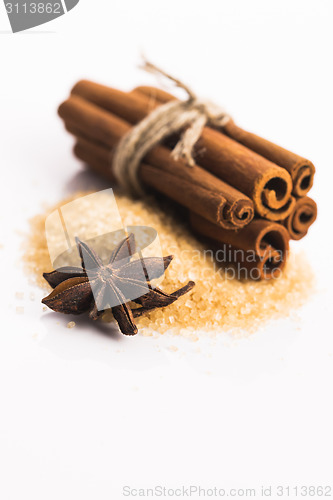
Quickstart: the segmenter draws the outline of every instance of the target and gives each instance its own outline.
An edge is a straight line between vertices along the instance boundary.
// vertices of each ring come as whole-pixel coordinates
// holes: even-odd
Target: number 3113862
[[[14,13],[19,14],[45,14],[43,13],[52,14],[61,14],[61,4],[59,3],[27,3],[22,4],[16,3],[6,3],[5,6],[8,14]]]

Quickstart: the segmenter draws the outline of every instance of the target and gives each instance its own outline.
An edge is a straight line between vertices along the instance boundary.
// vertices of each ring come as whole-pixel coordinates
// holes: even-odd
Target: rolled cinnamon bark
[[[315,168],[312,162],[281,147],[257,135],[244,130],[236,125],[232,119],[223,127],[223,131],[230,137],[255,152],[279,166],[285,168],[291,175],[293,182],[293,194],[300,197],[305,196],[312,186],[315,172]],[[136,88],[131,94],[135,95],[137,92],[147,96],[154,102],[164,103],[169,101],[175,99],[175,96],[155,87],[142,86]]]
[[[253,218],[254,212],[253,204],[250,199],[200,167],[196,166],[189,168],[184,162],[173,160],[168,149],[160,146],[153,149],[146,157],[144,162],[140,165],[138,174],[143,183],[165,194],[172,199],[204,216],[209,220],[228,229],[233,229],[244,226]],[[130,124],[108,112],[76,96],[72,96],[59,107],[59,114],[64,120],[68,130],[76,135],[80,135],[90,141],[89,149],[87,143],[77,145],[76,153],[84,148],[85,154],[84,160],[109,179],[114,177],[110,174],[111,166],[111,155],[122,136],[130,130]]]
[[[109,154],[107,149],[98,144],[83,137],[81,132],[77,131],[76,127],[72,126],[69,123],[66,127],[67,131],[75,135],[76,141],[73,150],[76,157],[85,163],[96,172],[108,180],[113,184],[116,180],[111,169],[109,167]]]
[[[199,194],[197,186],[190,182],[182,180],[181,185],[173,174],[169,175],[166,171],[162,176],[159,170],[147,164],[142,164],[141,169],[141,178],[143,182],[177,202],[188,208],[204,212],[209,216],[213,214],[216,215],[216,206],[220,212],[225,202],[221,199],[220,195],[201,188]],[[108,179],[114,182],[114,178],[110,166],[110,161],[112,161],[112,155],[106,148],[86,139],[76,132],[74,127],[69,124],[65,128],[76,136],[77,141],[74,147],[74,154],[80,159],[86,163],[94,170]],[[204,196],[204,207],[202,204],[201,197]]]
[[[293,194],[300,197],[305,196],[311,188],[313,184],[315,169],[314,165],[310,161],[283,148],[253,133],[246,131],[239,127],[231,119],[224,128],[224,132],[229,136],[264,157],[284,168],[290,173],[293,183]]]
[[[295,207],[293,211],[289,216],[284,222],[284,224],[288,231],[292,240],[298,240],[304,237],[307,233],[309,228],[315,221],[317,217],[317,206],[315,201],[308,197],[305,197],[297,199]]]
[[[270,279],[278,275],[285,265],[289,248],[289,236],[287,230],[280,224],[261,219],[255,219],[247,226],[238,231],[226,231],[192,212],[190,216],[191,225],[196,232],[203,236],[221,244],[230,246],[230,252],[227,256],[227,262],[244,266],[248,271],[257,269],[257,276],[251,276],[252,279]]]
[[[205,127],[201,137],[196,146],[197,162],[206,169],[253,200],[255,209],[260,216],[273,220],[284,220],[291,212],[295,202],[291,197],[292,185],[291,177],[287,171],[249,149],[238,142],[215,130]],[[150,96],[140,92],[126,93],[88,81],[81,81],[72,88],[72,94],[83,98],[127,120],[133,124],[145,117],[151,110],[159,104]]]

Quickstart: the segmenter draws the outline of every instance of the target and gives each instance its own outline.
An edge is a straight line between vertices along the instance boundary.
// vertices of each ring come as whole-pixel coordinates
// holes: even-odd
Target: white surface
[[[122,499],[122,486],[141,487],[194,485],[225,488],[257,488],[257,499],[262,485],[333,485],[332,469],[332,283],[332,115],[332,1],[182,1],[82,1],[70,13],[49,24],[26,33],[12,35],[3,8],[0,4],[1,77],[0,81],[1,243],[0,426],[0,498],[5,500],[32,499]],[[86,324],[71,330],[65,328],[68,319],[41,310],[41,292],[27,284],[19,263],[22,232],[27,230],[27,219],[40,211],[44,202],[55,202],[88,180],[70,151],[72,142],[56,115],[56,106],[65,98],[73,83],[83,76],[123,88],[155,80],[135,69],[141,52],[194,86],[195,90],[227,107],[240,124],[312,159],[318,169],[313,195],[319,203],[319,219],[307,238],[296,245],[305,250],[317,276],[318,292],[296,318],[272,323],[250,338],[236,339],[223,335],[214,341],[201,338],[197,343],[169,337],[130,339],[101,330],[96,332]],[[24,306],[24,315],[16,315],[16,307]],[[16,291],[25,293],[23,301],[15,297]],[[32,291],[37,295],[33,302],[29,298]]]

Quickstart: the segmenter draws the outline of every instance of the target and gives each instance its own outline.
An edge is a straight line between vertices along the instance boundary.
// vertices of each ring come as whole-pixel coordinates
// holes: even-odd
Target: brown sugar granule
[[[136,320],[140,333],[149,336],[154,332],[175,334],[192,338],[201,330],[208,333],[225,331],[237,333],[254,331],[270,319],[287,317],[294,310],[304,304],[314,289],[314,276],[304,255],[291,253],[285,269],[279,278],[268,281],[241,281],[231,278],[212,258],[206,247],[200,243],[184,224],[167,211],[162,210],[159,204],[152,198],[134,201],[124,195],[115,195],[118,207],[124,226],[146,225],[155,228],[158,234],[164,255],[174,254],[175,258],[160,287],[167,292],[182,286],[189,280],[195,281],[196,285],[190,293],[169,306],[167,311],[162,309],[151,312]],[[46,284],[42,277],[42,273],[52,270],[45,234],[45,219],[55,209],[88,193],[78,193],[74,198],[64,200],[46,213],[36,216],[31,222],[31,231],[25,246],[25,263],[28,270],[35,279],[44,289]],[[81,199],[85,207],[75,215],[83,228],[86,222],[84,214],[93,212],[101,235],[109,230],[109,214],[103,213],[103,206],[89,206],[89,197]]]

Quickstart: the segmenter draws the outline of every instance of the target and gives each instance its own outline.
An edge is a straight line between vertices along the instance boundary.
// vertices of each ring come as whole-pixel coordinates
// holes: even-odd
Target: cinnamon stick
[[[313,184],[315,169],[314,165],[310,161],[283,148],[253,133],[246,131],[239,127],[231,119],[224,128],[224,132],[230,137],[271,161],[284,168],[290,173],[293,183],[293,195],[301,197],[305,196],[311,188]]]
[[[315,201],[308,197],[305,197],[297,199],[295,207],[293,211],[286,220],[284,224],[288,231],[292,240],[298,240],[304,237],[307,233],[309,228],[315,221],[317,217],[317,206]]]
[[[107,149],[101,146],[96,143],[85,138],[80,131],[77,131],[76,127],[69,125],[66,126],[67,131],[76,136],[76,141],[73,150],[76,157],[87,164],[97,173],[108,180],[113,184],[116,180],[111,169],[109,167],[110,158]]]
[[[139,169],[139,176],[142,182],[162,193],[186,207],[192,209],[212,222],[229,229],[245,226],[254,216],[253,204],[250,199],[200,167],[196,166],[190,168],[183,162],[173,160],[167,148],[160,146],[153,149],[146,157]],[[113,178],[111,171],[111,154],[120,139],[131,127],[129,123],[77,96],[73,95],[59,107],[59,115],[64,119],[67,129],[76,135],[81,135],[90,142],[89,146],[81,142],[76,148],[76,154],[84,149],[84,160],[109,179]]]
[[[181,186],[174,175],[170,175],[166,172],[161,176],[160,172],[155,168],[147,164],[142,164],[141,169],[141,178],[143,182],[166,195],[175,201],[181,200],[181,204],[189,208],[203,209],[199,211],[204,211],[209,214],[210,204],[212,212],[221,202],[218,194],[207,192],[202,187],[201,193],[206,195],[205,206],[201,208],[200,204],[193,204],[193,199],[197,198],[197,187],[183,179]],[[112,172],[110,168],[110,161],[112,161],[112,152],[110,156],[108,149],[93,142],[77,134],[74,127],[69,124],[65,128],[76,136],[76,143],[74,147],[74,154],[98,173],[101,174],[112,182],[114,180]]]
[[[245,267],[248,271],[257,270],[257,275],[251,275],[251,279],[269,279],[278,275],[285,265],[289,248],[289,235],[285,227],[280,224],[261,219],[255,219],[245,227],[238,231],[226,231],[222,228],[220,228],[198,215],[191,213],[190,219],[193,229],[199,234],[211,240],[220,243],[220,247],[229,250],[227,262],[236,264]]]
[[[196,147],[197,157],[197,162],[206,169],[253,200],[255,209],[260,216],[273,220],[284,220],[291,212],[295,202],[291,196],[292,187],[292,179],[287,171],[223,134],[209,128],[205,127]],[[145,117],[151,110],[159,104],[148,95],[140,92],[127,93],[88,81],[81,81],[72,88],[72,95],[79,96],[127,120],[133,124]]]
[[[233,139],[272,162],[286,169],[291,175],[293,182],[293,195],[300,197],[305,196],[312,187],[315,172],[315,168],[312,162],[273,143],[255,134],[244,130],[235,124],[234,120],[230,120],[223,128],[223,132]],[[138,92],[147,96],[154,102],[164,103],[175,99],[175,96],[155,87],[141,86],[134,90],[133,95]]]

